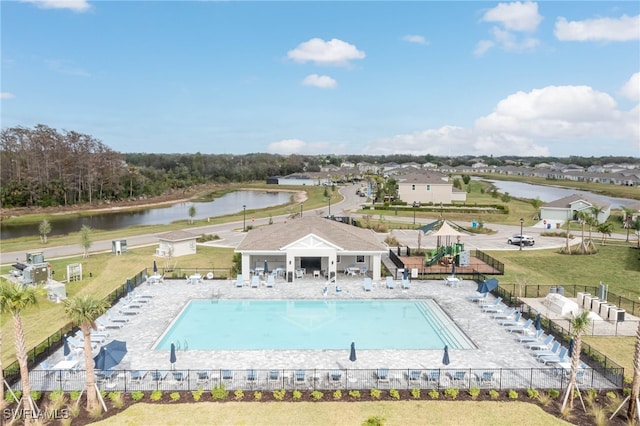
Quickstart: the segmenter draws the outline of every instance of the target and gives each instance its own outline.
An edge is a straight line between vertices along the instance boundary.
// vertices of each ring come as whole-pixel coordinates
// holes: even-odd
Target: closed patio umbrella
[[[170,362],[173,370],[175,367],[174,365],[177,360],[176,355],[176,348],[174,343],[172,341],[170,349]]]
[[[63,350],[63,354],[65,357],[69,355],[70,355],[71,352],[70,347],[67,340],[67,336],[65,336],[64,341]]]
[[[456,267],[455,260],[452,262],[452,266],[451,275],[454,276],[456,271]]]
[[[352,362],[355,362],[357,358],[356,355],[355,343],[353,341],[351,344],[349,360]]]
[[[445,344],[443,360],[442,361],[444,365],[449,365],[450,363],[448,348],[447,344],[446,346]]]
[[[406,280],[408,279],[408,269],[406,268],[404,268],[403,273],[403,279]]]
[[[154,274],[158,272],[157,263],[155,259],[153,262],[153,270]]]
[[[540,330],[542,329],[541,320],[541,315],[542,314],[538,313],[535,319],[535,328],[536,330]]]
[[[268,273],[268,263],[266,259],[264,262],[264,274],[267,275]]]
[[[126,284],[126,292],[127,294],[131,293],[132,290],[131,283],[130,279],[127,279]]]
[[[569,358],[572,358],[573,354],[574,346],[574,341],[572,338],[569,342],[568,349],[567,353]]]

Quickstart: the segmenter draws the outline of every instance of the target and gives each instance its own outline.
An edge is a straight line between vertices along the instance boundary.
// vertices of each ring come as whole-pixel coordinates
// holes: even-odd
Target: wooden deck
[[[431,266],[426,266],[425,263],[424,256],[401,256],[400,259],[405,264],[405,268],[412,269],[417,268],[420,274],[431,275],[449,275],[452,271],[452,265],[435,264]],[[456,266],[455,273],[461,275],[470,275],[474,273],[478,273],[488,275],[502,275],[502,272],[496,269],[490,265],[482,261],[478,257],[471,256],[469,266]]]

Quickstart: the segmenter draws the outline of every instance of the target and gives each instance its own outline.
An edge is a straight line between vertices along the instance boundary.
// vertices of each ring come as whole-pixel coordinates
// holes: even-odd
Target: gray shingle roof
[[[561,208],[569,208],[572,203],[582,200],[587,202],[597,207],[605,209],[610,207],[611,205],[601,200],[595,199],[591,197],[579,194],[572,194],[572,195],[558,199],[543,205],[544,207]]]
[[[187,231],[181,230],[172,231],[162,234],[158,235],[159,239],[170,241],[179,241],[198,238],[197,236]]]
[[[312,234],[347,251],[374,252],[385,252],[388,248],[377,239],[373,231],[327,219],[312,216],[287,220],[287,223],[278,223],[250,230],[237,248],[236,252],[262,250],[277,250],[305,237]]]

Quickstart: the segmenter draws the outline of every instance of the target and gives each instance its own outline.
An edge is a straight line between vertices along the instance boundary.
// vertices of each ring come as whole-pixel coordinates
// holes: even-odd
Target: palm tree
[[[86,379],[87,401],[87,411],[92,412],[97,405],[97,402],[91,342],[91,330],[96,328],[95,320],[106,312],[109,308],[109,304],[104,300],[96,299],[90,296],[84,296],[82,297],[75,297],[64,300],[64,307],[65,313],[71,321],[79,326],[84,336],[84,347]]]
[[[637,414],[637,402],[640,395],[640,321],[636,333],[636,339],[633,366],[634,364],[634,373],[631,390],[630,401],[627,412],[627,419],[631,421],[636,418]]]
[[[606,237],[611,235],[613,231],[613,224],[609,222],[605,222],[597,225],[597,228],[598,232],[602,233],[602,245],[604,246],[606,242]]]
[[[630,208],[623,206],[621,206],[622,209],[624,213],[623,224],[627,231],[626,236],[626,242],[629,242],[629,232],[633,225],[633,216],[634,210]]]
[[[576,216],[581,226],[581,242],[579,250],[581,254],[588,253],[588,249],[587,245],[585,241],[585,225],[587,222],[590,215],[587,211],[579,211]]]
[[[565,246],[564,246],[560,249],[560,253],[567,254],[572,254],[570,243],[570,223],[571,223],[570,219],[567,219],[566,223],[565,221],[566,227],[566,237]]]
[[[571,410],[573,407],[573,391],[576,387],[576,379],[578,370],[580,367],[580,360],[582,337],[588,329],[591,321],[589,317],[589,311],[583,310],[580,314],[572,316],[571,323],[571,334],[574,344],[571,360],[571,368],[569,381],[563,401],[562,410],[564,410],[568,400]]]
[[[23,402],[30,405],[25,407],[25,423],[31,422],[34,413],[36,413],[36,407],[30,395],[30,387],[27,352],[26,346],[24,329],[22,323],[21,312],[30,306],[37,305],[38,301],[37,296],[39,292],[39,287],[25,286],[4,280],[0,284],[0,313],[6,312],[11,314],[13,321],[14,335],[16,355],[19,365],[22,384],[22,388]]]

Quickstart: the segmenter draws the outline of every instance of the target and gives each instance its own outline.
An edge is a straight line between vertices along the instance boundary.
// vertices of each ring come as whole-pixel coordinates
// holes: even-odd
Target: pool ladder
[[[216,305],[219,301],[221,296],[220,291],[220,289],[212,289],[211,300],[211,304],[216,303]]]

